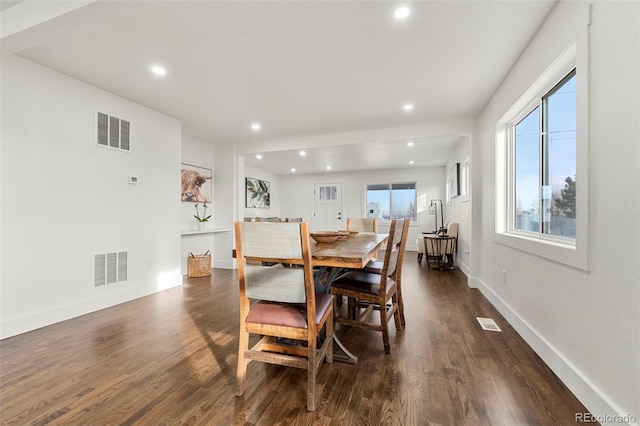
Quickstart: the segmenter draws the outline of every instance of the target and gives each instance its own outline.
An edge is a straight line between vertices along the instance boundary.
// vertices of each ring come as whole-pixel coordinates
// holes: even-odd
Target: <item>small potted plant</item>
[[[203,203],[203,212],[200,216],[199,205],[197,202],[194,207],[196,211],[196,213],[194,217],[197,221],[198,226],[198,230],[201,230],[205,228],[208,221],[211,217],[211,215],[207,215],[207,207],[208,209],[207,202]]]

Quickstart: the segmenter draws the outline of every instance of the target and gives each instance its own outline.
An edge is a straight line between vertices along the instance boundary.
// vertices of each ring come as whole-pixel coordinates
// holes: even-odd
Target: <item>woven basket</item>
[[[210,251],[208,251],[202,255],[194,255],[193,253],[189,253],[187,260],[188,262],[187,266],[188,268],[188,277],[203,277],[211,275],[211,258]]]

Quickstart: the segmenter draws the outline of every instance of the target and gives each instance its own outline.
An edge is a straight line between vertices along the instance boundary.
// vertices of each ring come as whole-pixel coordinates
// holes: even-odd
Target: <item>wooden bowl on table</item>
[[[333,243],[344,234],[334,231],[316,231],[314,232],[310,232],[310,237],[314,239],[317,243]]]
[[[349,229],[346,229],[338,231],[342,233],[347,233],[349,237],[350,236],[353,236],[359,234],[360,231],[358,230]]]

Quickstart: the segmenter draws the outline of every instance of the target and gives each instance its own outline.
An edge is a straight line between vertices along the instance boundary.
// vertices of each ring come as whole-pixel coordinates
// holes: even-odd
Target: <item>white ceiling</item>
[[[181,120],[185,133],[215,143],[256,144],[328,134],[368,131],[476,118],[556,2],[552,1],[407,1],[413,12],[404,22],[393,19],[393,10],[402,3],[387,1],[91,1],[64,2],[27,0],[23,2],[2,1],[2,54],[15,54]],[[287,173],[295,166],[299,173],[319,171],[331,160],[334,170],[406,167],[411,157],[417,166],[443,165],[462,138],[459,134],[423,137],[415,135],[413,148],[407,149],[407,140],[372,140],[345,147],[307,148],[308,155],[302,163],[296,152],[268,153],[269,161],[258,162],[247,156],[248,162],[275,173]],[[154,63],[166,66],[167,75],[160,78],[149,73]],[[262,124],[261,132],[251,131],[250,124],[256,121]],[[405,103],[412,103],[415,109],[408,114],[401,109]],[[56,5],[68,13],[56,14]]]

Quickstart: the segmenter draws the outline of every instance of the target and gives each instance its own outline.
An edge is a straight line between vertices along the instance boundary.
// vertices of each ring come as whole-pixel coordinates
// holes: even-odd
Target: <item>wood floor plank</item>
[[[585,408],[477,290],[468,288],[465,277],[458,271],[437,271],[418,264],[413,256],[406,256],[403,272],[403,289],[407,327],[400,332],[390,323],[391,354],[385,355],[380,333],[341,326],[335,331],[345,345],[360,358],[356,365],[337,362],[321,365],[316,384],[316,412],[306,411],[306,371],[254,362],[249,364],[244,396],[234,396],[239,322],[237,279],[235,271],[214,269],[211,277],[185,279],[185,285],[0,341],[0,425],[174,424],[191,425],[376,425],[575,425],[574,414],[586,412]],[[502,329],[502,333],[482,331],[475,317],[492,317]]]

